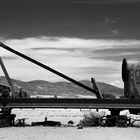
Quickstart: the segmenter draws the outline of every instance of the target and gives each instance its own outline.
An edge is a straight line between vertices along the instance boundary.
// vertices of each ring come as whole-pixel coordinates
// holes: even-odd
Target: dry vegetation
[[[103,111],[99,112],[93,111],[95,112],[92,112],[85,114],[83,120],[80,121],[79,125],[82,126],[100,126],[98,125],[102,126],[103,125],[101,121],[101,120],[106,114],[107,113]]]

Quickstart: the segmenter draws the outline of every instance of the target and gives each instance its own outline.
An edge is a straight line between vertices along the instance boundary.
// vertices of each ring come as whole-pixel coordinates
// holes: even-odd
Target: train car
[[[125,98],[140,98],[140,62],[136,63],[129,63],[129,65],[127,61],[124,57],[122,65],[122,78],[124,82],[124,94]]]

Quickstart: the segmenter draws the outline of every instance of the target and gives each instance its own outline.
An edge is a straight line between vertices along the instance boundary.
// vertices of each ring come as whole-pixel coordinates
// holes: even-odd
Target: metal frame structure
[[[61,98],[24,98],[6,98],[0,99],[0,107],[19,108],[88,108],[115,109],[140,109],[140,99],[127,99],[129,98],[121,99],[103,99],[102,95],[99,91],[96,84],[94,79],[92,79],[93,87],[95,87],[95,89],[92,89],[85,85],[53,69],[21,53],[9,47],[1,42],[0,41],[0,46],[5,49],[27,60],[47,70],[52,72],[77,85],[95,94],[97,98],[98,99],[81,99]]]
[[[41,67],[59,76],[77,85],[93,93],[98,97],[96,98],[102,98],[102,95],[96,90],[92,89],[85,85],[67,76],[49,67],[42,63],[27,56],[9,47],[1,42],[0,41],[0,46],[5,49],[23,58]]]
[[[129,99],[85,99],[79,98],[75,99],[69,98],[4,98],[6,99],[2,98],[4,99],[0,99],[0,108],[4,107],[13,108],[65,108],[65,109],[69,108],[73,108],[78,109],[78,108],[89,109],[116,109],[118,108],[122,110],[127,109],[140,109],[140,99],[133,99],[135,100]]]

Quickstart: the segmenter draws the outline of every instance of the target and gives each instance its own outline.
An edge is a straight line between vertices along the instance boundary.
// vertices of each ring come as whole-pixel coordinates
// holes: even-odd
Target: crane
[[[5,66],[1,57],[0,58],[0,64],[3,71],[5,75],[7,81],[9,85],[9,87],[5,86],[6,85],[1,85],[2,90],[1,88],[2,92],[1,90],[2,93],[2,96],[5,97],[19,98],[24,97],[24,98],[29,97],[29,94],[25,93],[27,92],[23,90],[22,89],[20,86],[19,91],[16,91],[13,84],[11,79],[7,71]],[[10,90],[9,88],[10,86]],[[11,94],[10,92],[11,90]]]
[[[72,78],[65,75],[60,72],[57,71],[48,66],[47,66],[44,64],[36,60],[35,60],[32,58],[13,49],[1,42],[0,41],[0,46],[5,49],[23,58],[41,67],[59,76],[77,85],[95,94],[98,99],[102,98],[103,97],[101,93],[97,90],[90,88],[87,86],[73,79]]]
[[[135,98],[136,99],[140,97],[140,64],[135,64],[137,65],[131,64],[133,65],[127,64],[127,63],[126,59],[123,60],[122,67],[122,78],[124,82],[124,99],[114,99],[112,100],[108,99],[108,97],[101,93],[98,88],[96,84],[96,82],[94,78],[91,78],[92,86],[93,84],[93,89],[67,76],[60,72],[55,70],[48,66],[26,55],[15,50],[1,42],[0,41],[0,46],[5,49],[37,65],[59,76],[81,87],[95,94],[97,98],[96,103],[101,102],[98,104],[103,105],[105,105],[107,102],[109,105],[111,100],[112,102],[113,103],[123,103],[123,101],[128,102],[125,100],[132,101],[131,102],[127,104],[132,105],[132,102],[135,100],[131,98]],[[107,120],[109,120],[109,124],[111,121],[113,125],[116,125],[117,120],[119,116],[120,111],[125,109],[123,104],[117,104],[119,105],[115,108],[112,106],[109,107],[111,114],[112,115],[108,116]],[[48,99],[44,99],[40,101],[47,100],[49,101],[47,102],[51,102],[51,100],[53,100],[55,104],[56,102],[62,104],[60,103],[64,104],[64,100],[66,100],[66,104],[71,101],[70,99]],[[37,99],[33,99],[29,98],[31,99],[22,99],[22,101],[29,103],[33,102],[33,103],[37,102],[41,102]],[[133,104],[133,108],[132,109],[130,105],[128,108],[130,111],[131,112],[137,114],[140,110],[139,108],[136,109]],[[77,99],[76,101],[81,102],[84,103],[83,100],[80,99],[79,101]],[[89,100],[84,99],[85,102],[88,102]],[[75,103],[75,98],[71,100],[74,101]],[[19,101],[14,99],[15,101],[15,102]],[[8,84],[11,85],[11,84],[12,83]],[[81,106],[81,104],[80,102],[80,106]],[[6,73],[5,75],[7,75]]]
[[[12,96],[16,95],[15,94],[15,92],[14,87],[12,82],[6,69],[1,57],[0,58],[0,64],[2,69],[4,73],[8,83],[11,89]],[[10,96],[11,96],[11,95],[10,94]]]

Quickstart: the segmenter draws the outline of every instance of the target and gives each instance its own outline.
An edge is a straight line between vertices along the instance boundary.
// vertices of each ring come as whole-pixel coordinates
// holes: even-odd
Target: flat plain
[[[62,124],[67,124],[68,121],[71,120],[74,122],[75,127],[64,127],[65,125],[61,127],[46,127],[42,126],[26,127],[14,127],[0,128],[0,140],[139,140],[140,138],[140,128],[132,127],[125,128],[113,127],[85,127],[82,129],[77,129],[77,127],[76,126],[83,117],[83,115],[95,110],[89,110],[69,109],[66,110],[64,109],[19,109],[15,109],[11,112],[17,114],[16,120],[19,118],[27,118],[25,123],[31,124],[31,122],[38,121],[43,121],[46,116],[48,120],[61,121]]]
[[[115,127],[111,128],[103,127],[92,127],[88,128],[78,129],[75,127],[44,127],[40,126],[38,127],[21,127],[1,128],[0,131],[0,140],[139,140],[140,138],[140,128],[119,128]]]

